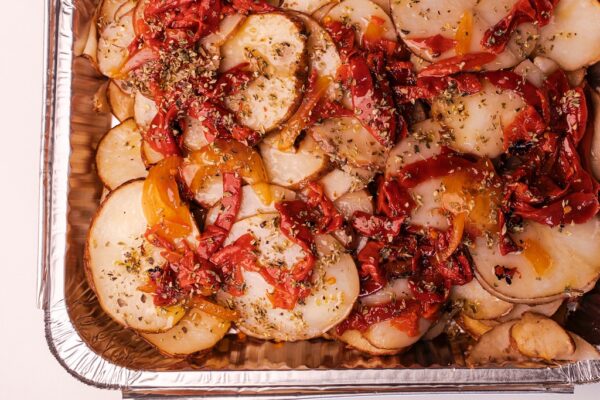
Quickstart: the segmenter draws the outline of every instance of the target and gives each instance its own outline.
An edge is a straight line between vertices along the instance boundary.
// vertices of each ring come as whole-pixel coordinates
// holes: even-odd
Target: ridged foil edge
[[[244,395],[256,398],[264,398],[278,395],[284,398],[314,398],[333,397],[342,393],[362,394],[373,391],[383,394],[394,392],[440,392],[474,390],[481,391],[506,390],[527,391],[534,390],[572,392],[574,384],[600,382],[600,361],[589,361],[552,368],[486,368],[476,369],[440,368],[368,369],[326,370],[322,369],[226,371],[187,371],[157,372],[124,368],[114,364],[93,352],[78,334],[68,314],[65,299],[65,261],[67,245],[68,180],[69,174],[73,29],[74,3],[70,0],[46,0],[46,16],[47,32],[45,39],[47,55],[45,66],[47,70],[40,172],[40,207],[38,303],[45,311],[46,336],[51,351],[67,371],[84,382],[98,387],[122,389],[126,397],[145,397],[215,395],[231,396]]]

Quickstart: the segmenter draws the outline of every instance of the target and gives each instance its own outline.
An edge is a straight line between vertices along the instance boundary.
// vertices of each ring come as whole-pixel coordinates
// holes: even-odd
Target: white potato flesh
[[[152,122],[158,111],[158,108],[154,100],[149,98],[145,96],[141,93],[137,92],[135,96],[134,103],[134,116],[135,120],[139,127],[145,131],[149,128]]]
[[[523,110],[526,104],[520,95],[513,91],[507,90],[501,90],[488,82],[484,82],[482,90],[478,93],[466,96],[454,96],[450,100],[439,98],[432,103],[432,115],[453,132],[453,140],[448,144],[459,151],[485,157],[495,158],[504,151],[504,129],[511,124],[518,113]]]
[[[164,159],[164,155],[158,151],[154,150],[148,142],[144,140],[142,143],[142,148],[141,150],[142,154],[142,158],[147,168],[155,164]]]
[[[273,213],[277,212],[275,206],[276,202],[293,200],[297,197],[294,191],[275,185],[270,185],[272,200],[269,204],[265,204],[262,199],[256,191],[253,185],[244,185],[242,189],[241,201],[239,210],[236,216],[236,222],[258,214]],[[219,214],[222,210],[221,204],[219,203],[209,209],[206,218],[206,225],[214,224]]]
[[[333,82],[336,77],[338,69],[342,63],[341,59],[334,42],[328,32],[314,19],[306,15],[299,13],[294,13],[305,25],[308,35],[307,42],[308,60],[310,71],[315,71],[319,77],[330,77]],[[331,100],[340,100],[343,94],[340,85],[332,82],[327,89],[327,97]]]
[[[591,90],[589,91],[592,101],[591,107],[594,120],[593,125],[593,133],[592,142],[590,148],[591,153],[590,154],[591,171],[596,179],[600,179],[600,94],[595,90]]]
[[[359,288],[358,274],[352,257],[345,253],[341,245],[329,235],[317,235],[315,239],[317,250],[317,260],[312,276],[312,292],[302,303],[298,303],[292,310],[274,308],[267,296],[273,289],[258,272],[242,271],[246,289],[242,296],[222,296],[227,304],[234,307],[241,317],[237,323],[240,330],[253,337],[284,341],[294,341],[318,337],[343,320],[351,310],[358,296]],[[258,261],[263,265],[277,265],[283,268],[291,268],[305,256],[301,247],[289,241],[280,231],[278,227],[279,214],[261,214],[235,223],[225,244],[233,242],[240,236],[249,232],[256,237],[259,254]]]
[[[472,367],[493,364],[499,364],[507,362],[521,362],[528,359],[518,351],[511,343],[511,337],[510,330],[517,321],[509,321],[494,327],[490,330],[482,335],[474,346],[469,351],[465,360],[468,366]]]
[[[475,339],[479,339],[482,335],[488,332],[495,326],[500,324],[495,320],[480,320],[474,319],[470,317],[463,313],[460,313],[455,319],[455,321],[464,331]]]
[[[183,137],[183,144],[187,150],[191,152],[199,150],[205,146],[209,144],[205,134],[205,129],[200,120],[196,118],[189,116],[185,116],[185,128],[182,133]]]
[[[102,0],[102,4],[98,8],[98,24],[100,28],[102,28],[111,23],[118,20],[119,15],[118,11],[123,9],[123,7],[127,7],[128,3],[132,3],[134,4],[137,2],[130,0]]]
[[[234,112],[241,123],[259,132],[267,132],[276,128],[293,114],[301,99],[306,73],[307,54],[306,49],[306,38],[302,23],[290,16],[279,13],[254,14],[246,18],[221,47],[222,60],[220,70],[225,71],[245,62],[250,63],[250,69],[258,75],[247,86],[225,100],[227,106]]]
[[[409,191],[417,206],[411,210],[410,217],[410,223],[414,225],[418,225],[426,227],[431,227],[444,230],[449,226],[447,214],[443,209],[442,198],[439,194],[443,192],[443,184],[442,179],[434,178],[421,183],[416,186]]]
[[[98,44],[98,66],[101,73],[107,77],[114,78],[119,76],[121,67],[126,61],[129,55],[128,46],[135,39],[135,34],[131,15],[125,15],[118,21],[114,21],[109,24],[100,31],[100,36]]]
[[[341,21],[356,28],[357,40],[361,42],[363,36],[372,17],[380,18],[383,22],[382,29],[382,38],[393,41],[397,41],[397,37],[393,22],[383,8],[369,0],[344,0],[332,8],[326,15],[334,21]]]
[[[198,188],[193,194],[196,201],[205,207],[212,207],[218,203],[223,197],[223,181],[222,176],[215,176],[208,179],[201,188]],[[182,176],[184,181],[188,187],[191,187],[195,175],[198,170],[198,166],[192,163],[185,163],[182,169]]]
[[[347,220],[351,219],[354,214],[359,211],[364,212],[372,215],[374,211],[373,204],[373,198],[368,192],[364,190],[351,192],[344,195],[334,202],[335,206],[344,217]]]
[[[519,352],[528,357],[542,359],[547,361],[568,359],[575,353],[575,344],[567,332],[557,323],[553,320],[546,317],[528,312],[523,315],[522,318],[513,325],[510,331],[512,340]]]
[[[112,79],[107,86],[107,96],[109,105],[113,114],[118,120],[122,122],[134,116],[134,98],[131,94],[125,93]]]
[[[388,320],[372,325],[363,335],[372,345],[381,349],[396,350],[398,351],[403,349],[416,343],[429,328],[431,326],[431,322],[426,319],[422,318],[419,321],[418,334],[414,336],[411,336],[404,331],[397,328]]]
[[[540,29],[540,36],[538,44],[537,54],[545,56],[557,62],[561,68],[570,71],[591,65],[600,60],[600,47],[596,44],[600,43],[600,3],[596,0],[560,0],[557,4],[549,23]]]
[[[334,335],[335,338],[347,344],[351,347],[359,351],[372,355],[376,356],[383,355],[391,355],[395,354],[399,352],[398,350],[382,349],[376,347],[371,344],[363,335],[360,331],[356,330],[347,330],[341,335]]]
[[[332,0],[283,0],[280,6],[281,8],[286,9],[298,11],[302,13],[310,15],[317,10],[322,7],[329,3]]]
[[[504,322],[521,318],[524,313],[529,312],[549,317],[553,316],[562,304],[564,300],[559,299],[552,302],[534,305],[522,304],[515,304],[512,310],[507,314],[497,319],[499,322]]]
[[[336,159],[343,164],[347,163],[354,166],[369,168],[375,170],[379,170],[383,169],[388,152],[386,148],[377,141],[363,126],[355,117],[340,117],[327,119],[320,123],[314,124],[309,130],[309,134],[320,144],[322,148],[332,159]]]
[[[339,1],[332,1],[327,3],[313,12],[310,16],[319,22],[322,22],[332,8],[335,7],[338,2]]]
[[[184,309],[179,306],[167,308],[155,306],[151,295],[141,292],[138,288],[148,283],[147,271],[161,264],[163,260],[160,249],[154,247],[144,239],[147,223],[142,207],[143,180],[136,180],[121,186],[110,194],[100,207],[91,224],[86,243],[85,263],[90,282],[104,311],[120,324],[143,332],[163,332],[173,327],[184,315]]]
[[[367,296],[361,297],[360,302],[365,306],[372,306],[385,304],[390,302],[395,299],[407,299],[412,297],[412,293],[407,279],[395,279],[387,284],[380,290]]]
[[[479,280],[483,286],[497,296],[511,302],[535,304],[544,303],[558,299],[580,294],[590,289],[600,274],[600,219],[596,217],[585,223],[568,225],[561,229],[559,227],[553,228],[533,222],[528,222],[521,233],[512,234],[516,243],[538,250],[528,258],[527,251],[501,256],[496,238],[489,247],[484,237],[477,238],[471,250]],[[494,270],[497,265],[517,269],[509,285],[505,279],[497,279]]]
[[[469,34],[470,39],[467,53],[490,52],[480,43],[484,33],[508,14],[517,0],[454,0],[450,1],[424,0],[416,2],[412,0],[391,0],[391,13],[398,32],[405,41],[412,52],[429,61],[437,61],[457,55],[454,48],[440,54],[433,54],[428,50],[417,46],[409,39],[420,39],[434,36],[439,34],[448,39],[455,39],[456,34],[461,20],[466,13],[470,13],[472,17],[472,25]],[[538,31],[535,25],[526,23],[518,26],[503,52],[497,55],[496,59],[485,65],[483,69],[494,70],[512,67],[527,57],[534,49]]]
[[[124,183],[130,180],[145,177],[147,173],[141,154],[142,137],[136,124],[131,118],[108,131],[99,142],[96,154],[96,165],[99,176],[105,186],[112,190]]]
[[[206,313],[196,308],[192,308],[186,314],[174,327],[167,331],[162,333],[142,333],[142,337],[155,346],[163,353],[172,356],[186,356],[213,347],[229,330],[231,323]]]
[[[224,17],[219,24],[219,28],[217,31],[206,36],[200,40],[201,45],[211,53],[220,53],[220,46],[231,36],[244,20],[245,16],[241,14],[232,14]]]
[[[275,146],[270,145],[267,141],[262,141],[259,145],[260,152],[268,175],[271,183],[282,186],[291,188],[295,188],[315,179],[320,174],[324,171],[328,164],[328,160],[327,156],[321,149],[311,136],[307,136],[302,141],[297,149],[292,148],[288,151],[284,151],[280,150]]]
[[[529,82],[537,87],[542,87],[547,76],[537,65],[530,60],[528,59],[523,61],[513,69],[513,72],[525,78]]]
[[[596,360],[600,360],[600,353],[598,349],[594,346],[589,343],[579,336],[571,332],[568,332],[575,344],[576,351],[570,356],[568,361],[572,361],[579,362],[577,361]]]
[[[364,168],[350,167],[347,166],[342,169],[340,168],[335,168],[322,177],[319,182],[323,188],[325,194],[330,200],[335,201],[347,193],[364,189],[373,178],[375,174],[373,171]]]
[[[436,121],[432,119],[428,119],[413,125],[410,130],[409,135],[394,146],[390,152],[386,162],[386,176],[393,176],[400,172],[402,168],[415,162],[422,161],[440,154],[443,145],[447,144],[449,135],[444,133],[445,129]]]
[[[483,288],[475,278],[472,281],[464,285],[460,285],[453,286],[450,298],[455,301],[462,301],[462,309],[463,313],[472,318],[477,319],[496,319],[510,312],[514,305],[504,301],[492,295]]]

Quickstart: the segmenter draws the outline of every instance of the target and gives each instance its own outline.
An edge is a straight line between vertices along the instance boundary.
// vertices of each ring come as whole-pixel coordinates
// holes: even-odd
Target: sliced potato
[[[296,188],[316,178],[326,169],[328,162],[327,156],[310,136],[306,136],[301,142],[297,150],[292,148],[290,151],[283,151],[265,141],[261,142],[259,146],[260,152],[271,183],[290,188]]]
[[[134,116],[134,97],[131,95],[124,92],[115,82],[111,80],[107,88],[107,95],[109,104],[112,112],[118,120],[122,122]]]
[[[197,202],[205,207],[214,207],[223,197],[223,181],[222,176],[216,176],[207,180],[202,188],[199,189],[194,192],[194,198]],[[191,163],[185,163],[182,169],[182,176],[187,186],[191,187],[192,182],[198,169],[198,166]]]
[[[309,133],[321,146],[326,153],[333,159],[335,159],[344,164],[348,163],[354,166],[368,168],[375,170],[382,170],[386,161],[388,150],[375,139],[363,126],[355,117],[341,117],[339,118],[331,118],[310,127]]]
[[[242,273],[245,284],[245,293],[239,296],[220,295],[220,301],[232,306],[241,316],[237,324],[244,333],[257,338],[285,341],[304,340],[322,335],[345,318],[351,310],[358,296],[359,288],[358,274],[352,257],[345,253],[341,245],[329,235],[317,235],[315,239],[317,260],[312,276],[311,294],[291,310],[275,308],[266,295],[274,290],[258,272],[244,270]],[[259,264],[281,268],[291,268],[305,256],[301,247],[289,241],[278,229],[279,214],[260,214],[235,223],[227,240],[227,245],[248,232],[253,234],[257,241]]]
[[[522,232],[514,234],[513,238],[526,248],[522,253],[513,253],[503,256],[499,253],[497,238],[493,238],[493,244],[482,237],[477,238],[471,250],[479,281],[483,287],[497,297],[510,302],[532,304],[540,304],[581,294],[591,289],[600,275],[600,248],[597,244],[600,239],[600,219],[596,217],[585,223],[568,225],[563,228],[557,227],[553,228],[533,222],[527,222]],[[497,265],[516,269],[513,278],[509,280],[498,278],[494,272]]]
[[[284,201],[293,200],[297,197],[294,191],[275,185],[269,185],[271,193],[272,199],[271,203],[267,204],[264,203],[261,197],[255,190],[253,185],[246,185],[242,187],[241,205],[236,216],[236,221],[238,221],[258,214],[273,213],[277,212],[275,205],[277,202]],[[206,217],[206,225],[213,224],[221,211],[222,211],[220,202],[208,210]]]
[[[483,319],[496,319],[510,312],[514,305],[504,301],[492,295],[483,288],[476,279],[464,285],[457,286],[453,286],[451,294],[451,299],[455,301],[462,301],[462,312],[469,317],[480,320]]]
[[[355,212],[361,211],[372,215],[374,211],[372,196],[365,190],[358,191],[347,193],[335,201],[335,206],[346,219],[351,219]]]
[[[600,43],[600,3],[596,0],[560,0],[556,6],[549,23],[540,29],[540,35],[536,52],[553,60],[559,64],[561,68],[570,71],[591,65],[600,60],[600,48],[593,44]]]
[[[470,317],[464,313],[460,313],[455,320],[458,325],[471,336],[475,339],[479,339],[483,335],[489,331],[493,329],[493,327],[499,324],[499,323],[493,320],[480,320],[474,319]]]
[[[329,332],[334,338],[343,342],[347,344],[351,347],[357,350],[374,356],[389,355],[396,354],[402,350],[381,349],[374,346],[366,339],[360,331],[356,330],[349,330],[345,331],[342,335],[335,334],[335,329]]]
[[[140,92],[135,93],[134,106],[134,116],[135,120],[139,127],[145,131],[149,128],[152,121],[158,112],[158,108],[154,100],[145,96]]]
[[[528,358],[540,358],[547,361],[567,359],[575,353],[575,343],[569,334],[556,322],[546,317],[528,312],[510,328],[511,338],[519,351]]]
[[[102,113],[106,113],[110,112],[110,107],[108,99],[108,93],[107,95],[109,81],[105,81],[99,86],[97,90],[94,94],[92,101],[93,108],[95,112]]]
[[[524,109],[525,103],[521,96],[513,91],[499,89],[486,80],[481,91],[475,94],[466,96],[456,95],[450,99],[438,98],[432,102],[432,118],[439,121],[451,130],[452,134],[449,145],[459,151],[491,158],[497,157],[504,152],[504,129],[511,124],[520,111]]]
[[[224,17],[219,24],[219,29],[215,32],[208,35],[201,39],[200,44],[206,49],[212,53],[220,53],[220,47],[236,30],[246,17],[241,14],[232,14]]]
[[[98,32],[98,11],[96,11],[93,16],[89,23],[88,33],[82,48],[80,49],[80,53],[75,54],[80,55],[88,59],[97,70],[98,68],[98,61],[97,57],[98,53],[98,39],[99,41]]]
[[[515,348],[511,342],[511,329],[517,321],[509,321],[496,326],[492,329],[484,333],[469,351],[465,360],[468,366],[472,367],[493,364],[502,364],[508,362],[524,362],[528,359]]]
[[[142,137],[134,120],[129,119],[108,131],[99,142],[96,154],[96,165],[99,176],[105,186],[112,190],[129,180],[146,177],[147,173],[141,154]]]
[[[205,146],[209,144],[205,134],[205,129],[200,120],[189,116],[185,117],[185,128],[182,133],[183,137],[183,144],[188,151],[192,152],[200,149]]]
[[[162,333],[142,333],[142,336],[149,342],[157,347],[161,352],[170,356],[186,356],[213,347],[226,334],[230,327],[231,323],[206,313],[196,308],[192,308],[187,313],[174,327],[167,331]]]
[[[302,89],[305,82],[307,61],[306,38],[303,25],[296,17],[274,12],[248,16],[235,32],[226,41],[221,48],[222,59],[220,69],[226,71],[242,63],[249,63],[251,68],[256,74],[256,78],[235,94],[226,99],[226,105],[234,112],[241,123],[259,132],[267,132],[276,128],[294,113],[302,98]]]
[[[425,334],[431,325],[430,321],[422,317],[419,322],[419,334],[412,336],[397,328],[388,320],[372,325],[363,335],[373,346],[382,349],[401,351],[417,342],[423,334]]]
[[[97,296],[102,309],[121,325],[143,332],[163,332],[172,328],[186,314],[182,306],[175,306],[166,308],[155,306],[151,295],[146,294],[138,289],[148,283],[147,271],[161,264],[164,260],[160,254],[161,250],[154,247],[144,239],[147,223],[142,207],[143,180],[136,180],[125,184],[113,191],[101,205],[92,221],[86,242],[84,262],[89,281]]]
[[[102,0],[102,2],[98,8],[98,25],[101,29],[113,22],[118,21],[119,17],[123,15],[121,11],[127,8],[129,3],[137,3],[133,0]]]
[[[568,361],[573,361],[575,362],[591,360],[600,360],[600,351],[594,346],[589,343],[579,336],[571,332],[568,332],[572,339],[575,344],[575,352],[570,356]]]
[[[347,193],[364,189],[373,178],[375,174],[374,172],[364,168],[351,167],[347,166],[342,169],[338,168],[333,169],[321,178],[319,182],[323,188],[325,194],[330,200],[335,201]]]
[[[332,0],[283,0],[280,6],[281,8],[293,10],[301,12],[305,14],[311,14],[320,8],[327,4]]]
[[[144,140],[142,143],[141,153],[144,164],[149,168],[151,166],[157,163],[163,159],[164,155],[153,149],[148,142]]]
[[[361,42],[369,23],[373,17],[379,18],[383,22],[382,27],[382,38],[393,41],[397,41],[397,37],[393,22],[388,15],[385,10],[375,3],[369,0],[344,0],[332,8],[326,15],[334,21],[341,21],[356,28],[356,39]]]
[[[100,32],[100,38],[98,44],[98,54],[97,56],[99,69],[102,74],[110,78],[118,78],[120,74],[120,70],[122,66],[126,61],[129,55],[128,46],[135,39],[135,34],[131,15],[125,15],[117,21],[114,21],[105,26]]]
[[[507,314],[497,319],[497,320],[501,322],[505,322],[511,320],[520,319],[524,313],[529,312],[544,316],[549,317],[553,316],[562,304],[564,300],[559,299],[552,302],[534,305],[522,304],[515,304],[512,310]]]

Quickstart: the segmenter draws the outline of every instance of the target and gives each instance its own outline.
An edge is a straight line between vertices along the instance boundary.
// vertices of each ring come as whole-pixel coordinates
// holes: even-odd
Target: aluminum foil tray
[[[536,368],[465,368],[462,354],[468,344],[466,340],[441,337],[433,341],[419,343],[404,355],[387,357],[366,357],[333,341],[319,340],[280,344],[250,340],[240,341],[234,336],[226,337],[214,350],[190,359],[176,359],[164,357],[136,335],[113,322],[101,309],[85,278],[82,264],[83,244],[89,223],[98,203],[102,188],[93,167],[94,150],[98,140],[111,125],[111,115],[93,112],[92,97],[103,80],[84,58],[76,57],[98,0],[47,0],[46,71],[42,146],[38,297],[38,303],[45,311],[46,335],[50,349],[62,365],[75,377],[95,386],[122,390],[125,397],[204,396],[270,398],[330,397],[346,394],[459,391],[572,391],[575,384],[600,381],[600,361]]]

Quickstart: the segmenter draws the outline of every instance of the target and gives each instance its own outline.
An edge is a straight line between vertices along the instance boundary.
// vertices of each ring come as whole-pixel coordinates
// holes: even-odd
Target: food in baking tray
[[[465,362],[472,367],[492,363],[556,363],[600,358],[595,346],[564,328],[565,315],[595,286],[600,274],[600,185],[600,102],[591,67],[600,60],[600,3],[595,0],[376,0],[319,1],[315,0],[105,0],[99,5],[84,48],[84,54],[107,79],[104,98],[118,121],[99,142],[95,160],[99,178],[107,191],[90,225],[84,258],[87,277],[104,311],[125,328],[133,330],[167,356],[184,357],[212,348],[234,326],[241,335],[263,340],[295,341],[321,337],[345,343],[349,348],[375,356],[401,353],[419,340],[429,340],[446,330],[473,339]]]

